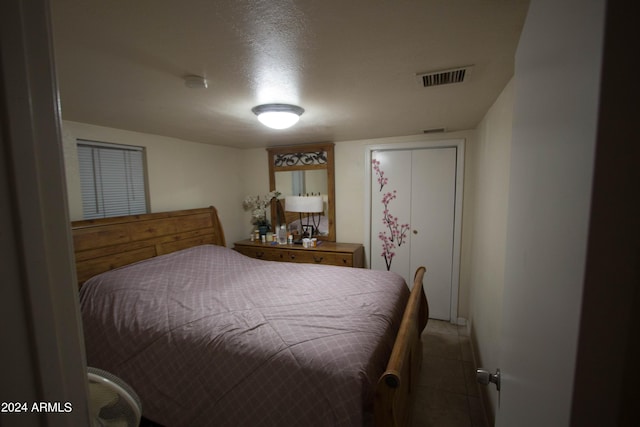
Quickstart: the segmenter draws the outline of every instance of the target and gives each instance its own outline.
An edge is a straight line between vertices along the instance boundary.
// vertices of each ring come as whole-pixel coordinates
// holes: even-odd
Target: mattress
[[[351,268],[265,261],[249,258],[223,246],[203,245],[147,260],[98,275],[86,282],[80,291],[80,298],[88,364],[119,376],[136,390],[142,401],[144,416],[168,427],[216,425],[221,426],[357,426],[371,424],[375,384],[386,366],[409,294],[405,281],[396,273]]]

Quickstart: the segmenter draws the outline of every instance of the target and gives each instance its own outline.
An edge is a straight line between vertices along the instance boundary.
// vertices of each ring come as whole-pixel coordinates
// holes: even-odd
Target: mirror
[[[298,170],[296,171],[287,171],[275,172],[275,178],[276,188],[281,193],[281,197],[294,196],[309,194],[318,195],[328,195],[328,186],[326,170]]]
[[[320,144],[311,144],[268,148],[269,157],[270,191],[277,191],[281,193],[279,199],[284,211],[285,221],[289,230],[300,230],[310,224],[316,224],[314,237],[322,240],[335,241],[334,170],[334,156],[332,143],[324,143]],[[288,196],[297,196],[306,195],[322,196],[323,202],[323,212],[313,215],[303,214],[287,211],[285,199]],[[273,205],[271,218],[277,218],[277,208]],[[278,225],[275,220],[271,222],[274,226]]]

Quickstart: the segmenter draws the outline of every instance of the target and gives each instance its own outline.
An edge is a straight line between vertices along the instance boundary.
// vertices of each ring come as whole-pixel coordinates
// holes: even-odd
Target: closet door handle
[[[419,234],[418,233],[418,230],[415,230],[414,228],[413,233],[415,235]]]

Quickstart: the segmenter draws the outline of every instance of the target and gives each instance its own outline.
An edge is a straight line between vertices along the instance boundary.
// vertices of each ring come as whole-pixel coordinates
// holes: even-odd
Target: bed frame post
[[[380,378],[376,387],[374,413],[376,427],[396,427],[408,425],[413,393],[419,375],[422,359],[422,347],[420,336],[428,321],[428,304],[423,287],[423,277],[426,270],[423,266],[416,271],[412,290],[401,323],[400,328],[386,370]]]

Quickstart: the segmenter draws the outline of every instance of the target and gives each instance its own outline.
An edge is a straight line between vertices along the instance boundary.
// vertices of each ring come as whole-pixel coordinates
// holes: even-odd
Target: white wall
[[[268,153],[265,148],[257,148],[253,149],[241,150],[241,172],[242,193],[241,198],[242,200],[249,195],[261,195],[269,192]],[[243,212],[241,204],[239,206],[238,216],[243,234],[240,238],[244,239],[248,238],[251,231],[254,228],[251,222],[251,216],[249,212]]]
[[[465,224],[464,233],[469,244],[463,258],[468,262],[464,271],[470,292],[469,325],[478,363],[487,367],[499,366],[501,325],[502,321],[502,296],[504,285],[505,251],[507,224],[511,134],[513,117],[514,85],[512,80],[506,86],[478,126],[475,144],[467,145],[467,168],[468,174],[465,178],[465,190],[469,192],[467,212],[471,212]],[[492,419],[497,405],[497,395],[492,388],[486,388],[489,399],[489,415]]]
[[[605,0],[574,1],[534,0],[530,6],[517,51],[514,77],[515,89],[510,172],[500,368],[504,374],[496,426],[566,426],[570,424],[571,405],[584,279],[598,112]],[[605,366],[603,372],[593,372],[594,375],[608,375]]]
[[[82,219],[82,212],[76,143],[76,139],[81,139],[141,146],[146,147],[150,203],[151,212],[157,212],[211,206],[216,207],[224,229],[228,246],[246,234],[238,214],[242,211],[243,187],[243,177],[240,170],[241,150],[192,142],[173,138],[68,121],[63,121],[63,136],[64,156],[71,220]]]

